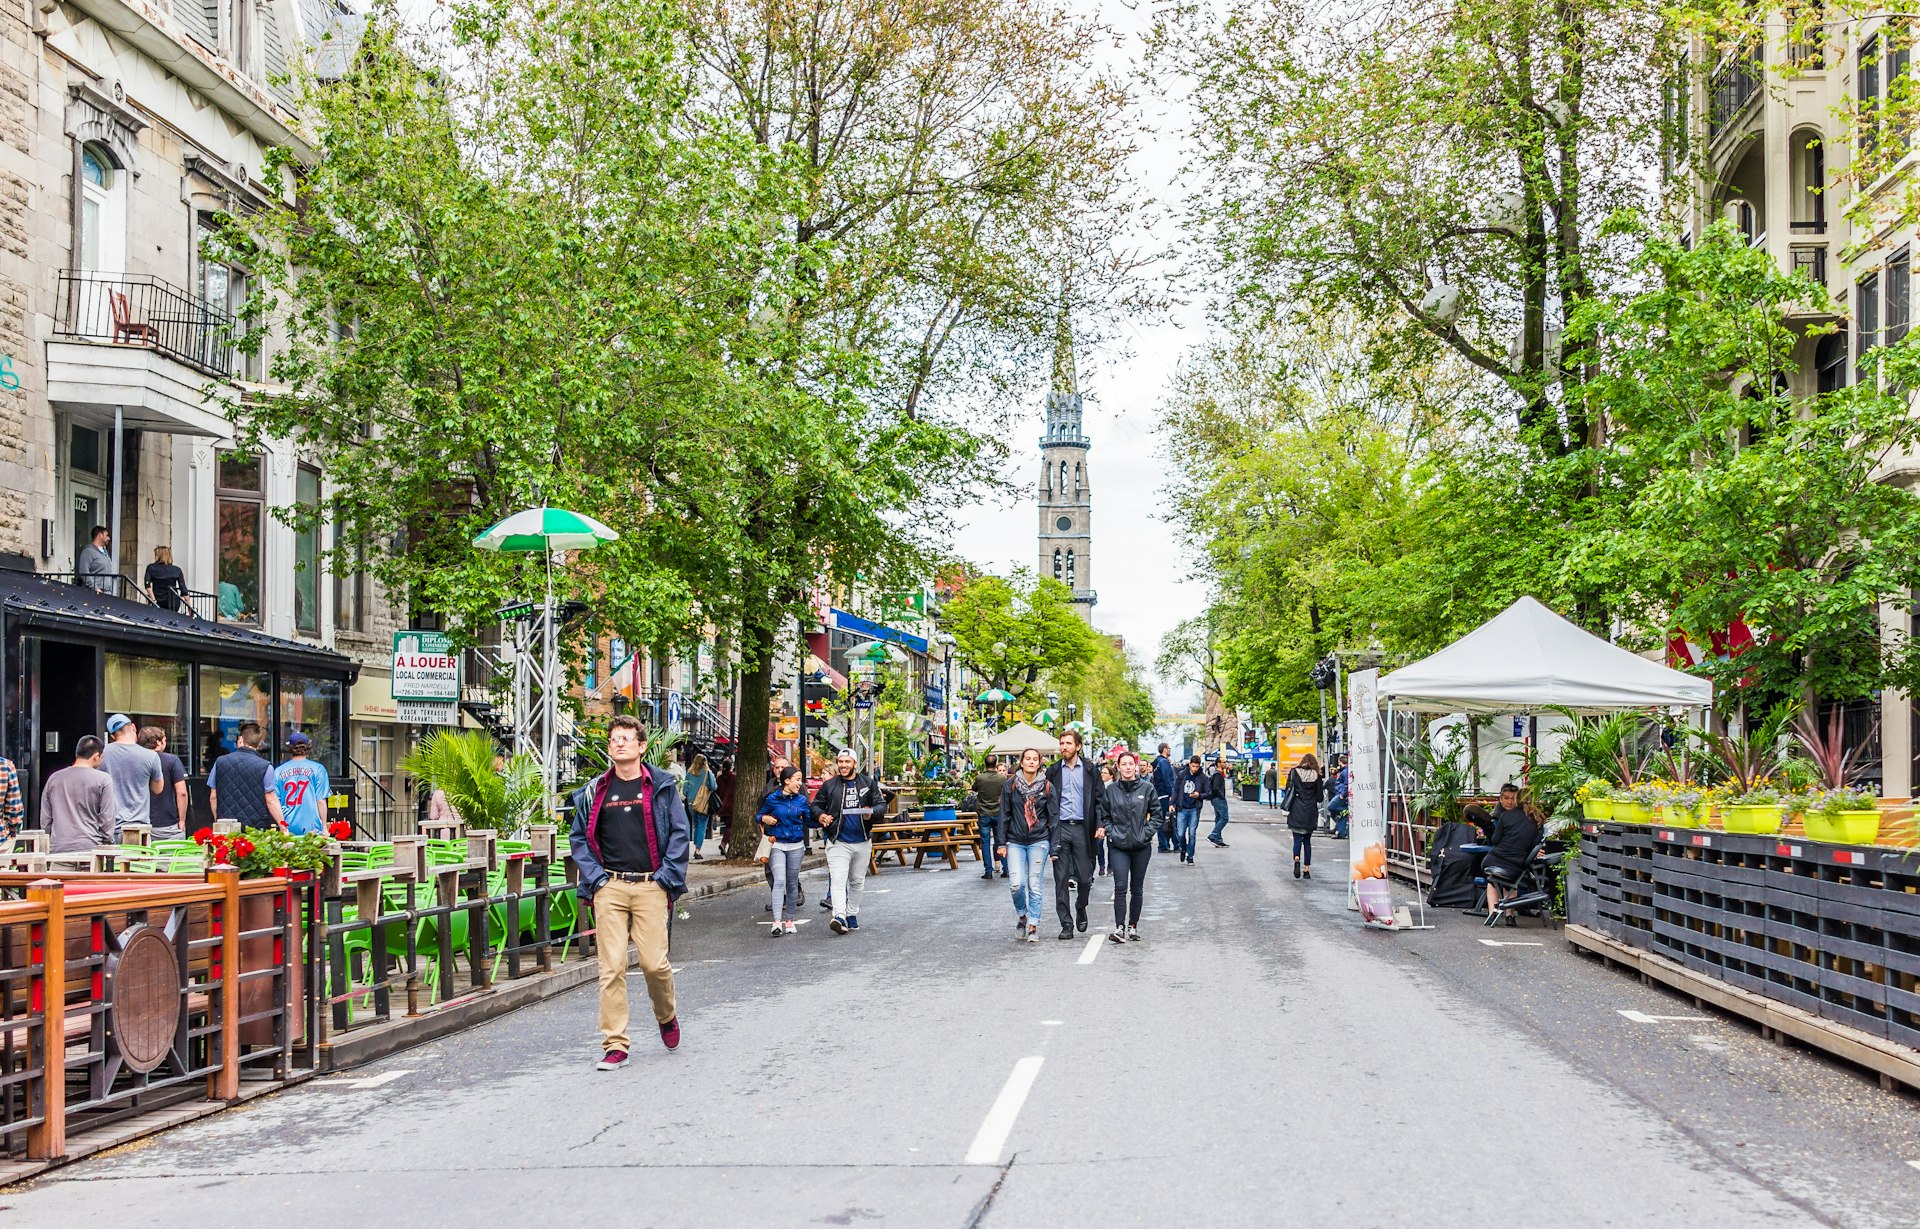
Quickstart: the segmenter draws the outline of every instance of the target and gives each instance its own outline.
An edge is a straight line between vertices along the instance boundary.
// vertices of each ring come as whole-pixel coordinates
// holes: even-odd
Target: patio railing
[[[56,336],[148,348],[214,376],[229,377],[235,375],[235,319],[229,312],[158,278],[143,275],[73,272],[60,274],[58,311],[54,331]]]

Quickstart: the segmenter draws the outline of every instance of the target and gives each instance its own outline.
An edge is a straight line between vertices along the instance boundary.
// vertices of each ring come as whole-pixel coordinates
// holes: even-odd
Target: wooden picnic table
[[[928,821],[923,818],[873,824],[870,829],[872,844],[869,857],[869,874],[878,871],[886,854],[893,854],[899,865],[905,866],[908,851],[914,854],[913,869],[921,869],[927,852],[933,852],[947,861],[951,869],[958,870],[958,852],[963,848],[972,850],[978,859],[978,823],[974,812],[961,812],[952,820]]]

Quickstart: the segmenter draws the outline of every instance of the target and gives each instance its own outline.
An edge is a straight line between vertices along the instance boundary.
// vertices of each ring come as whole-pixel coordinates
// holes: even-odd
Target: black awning
[[[131,651],[158,649],[217,664],[266,665],[317,674],[342,676],[350,681],[358,674],[358,663],[338,652],[222,622],[210,621],[147,604],[101,593],[82,586],[0,568],[0,604],[16,626],[40,628],[88,639],[101,640]]]

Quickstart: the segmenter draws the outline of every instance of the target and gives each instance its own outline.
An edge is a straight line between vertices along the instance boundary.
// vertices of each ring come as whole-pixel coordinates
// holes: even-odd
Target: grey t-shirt
[[[132,742],[111,742],[104,748],[101,767],[113,781],[115,792],[114,826],[116,833],[127,823],[150,823],[152,798],[151,783],[157,781],[164,783],[165,775],[158,753]]]
[[[77,852],[115,843],[112,830],[115,789],[113,779],[105,772],[88,766],[72,765],[49,776],[43,789],[40,807],[42,824],[49,833],[52,852]]]

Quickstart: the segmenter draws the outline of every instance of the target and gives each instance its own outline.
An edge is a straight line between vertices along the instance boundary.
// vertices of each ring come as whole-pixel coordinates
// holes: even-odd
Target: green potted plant
[[[1855,788],[1839,788],[1808,796],[1803,822],[1807,838],[1817,841],[1846,844],[1866,844],[1877,840],[1880,823],[1877,796],[1869,791]]]
[[[543,781],[537,764],[530,754],[503,757],[490,736],[483,731],[447,729],[431,734],[401,761],[401,767],[425,783],[429,789],[439,789],[470,830],[492,829],[503,839],[518,836],[526,826],[541,818]],[[649,755],[654,754],[657,744],[649,743]]]
[[[1709,809],[1707,792],[1696,785],[1689,783],[1681,783],[1668,789],[1666,799],[1666,815],[1668,822],[1681,827],[1697,828],[1705,825]]]
[[[1653,819],[1652,806],[1657,799],[1637,785],[1616,787],[1611,793],[1612,816],[1616,821],[1632,823],[1650,823]]]

